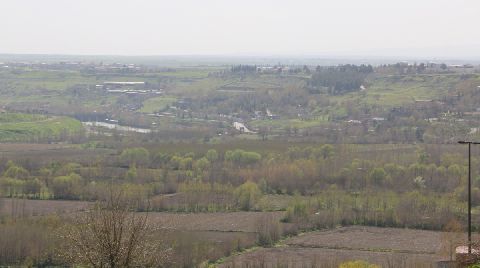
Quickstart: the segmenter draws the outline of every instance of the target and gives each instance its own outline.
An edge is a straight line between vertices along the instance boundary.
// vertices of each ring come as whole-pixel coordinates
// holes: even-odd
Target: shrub
[[[347,262],[340,264],[339,268],[380,268],[380,266],[363,261],[350,261],[348,262]]]
[[[247,211],[253,209],[255,205],[260,199],[262,195],[262,193],[256,184],[253,182],[248,181],[240,186],[234,191],[234,195],[236,199],[237,206],[241,209]]]

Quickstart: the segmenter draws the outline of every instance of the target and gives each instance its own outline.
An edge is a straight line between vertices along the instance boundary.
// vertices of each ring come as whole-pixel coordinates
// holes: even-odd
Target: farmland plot
[[[444,244],[442,232],[391,228],[365,227],[355,226],[353,227],[345,227],[329,230],[306,233],[286,240],[282,245],[274,248],[264,248],[231,258],[224,262],[220,267],[276,267],[280,264],[284,267],[337,267],[339,263],[356,260],[363,260],[386,267],[429,267],[437,261],[447,259],[443,250]]]

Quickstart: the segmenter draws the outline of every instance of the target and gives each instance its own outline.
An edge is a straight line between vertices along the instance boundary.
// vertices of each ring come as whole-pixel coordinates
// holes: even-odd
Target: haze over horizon
[[[198,1],[191,0],[167,1],[140,0],[135,2],[107,0],[101,2],[90,0],[71,2],[56,0],[35,1],[31,0],[6,0],[0,13],[0,24],[8,26],[0,28],[0,35],[4,38],[0,44],[0,53],[5,54],[119,55],[131,56],[148,55],[199,55],[316,56],[402,57],[445,58],[480,58],[480,35],[476,34],[477,12],[480,8],[480,2],[468,0],[453,1],[437,0],[390,2],[391,1],[369,0],[360,2],[351,0],[331,1],[319,1],[301,0],[295,2],[266,0],[260,1],[247,0],[240,2],[214,0]]]

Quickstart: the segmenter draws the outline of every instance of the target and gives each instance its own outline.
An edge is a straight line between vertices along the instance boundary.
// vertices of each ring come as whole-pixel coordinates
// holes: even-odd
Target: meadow
[[[13,142],[52,141],[60,141],[65,139],[72,135],[81,135],[83,128],[81,123],[74,119],[66,117],[22,114],[2,113],[0,116],[0,142]]]
[[[173,97],[162,96],[162,97],[151,98],[146,100],[143,104],[143,107],[138,111],[145,113],[152,113],[165,110],[165,109],[174,104],[177,100],[177,98]]]

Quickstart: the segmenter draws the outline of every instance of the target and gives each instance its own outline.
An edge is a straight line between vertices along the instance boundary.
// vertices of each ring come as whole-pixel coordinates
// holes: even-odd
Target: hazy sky
[[[61,0],[0,0],[0,53],[98,54],[137,55],[160,55],[193,54],[209,55],[222,54],[258,55],[367,55],[460,57],[471,56],[480,56],[480,1],[475,0],[268,0]]]

